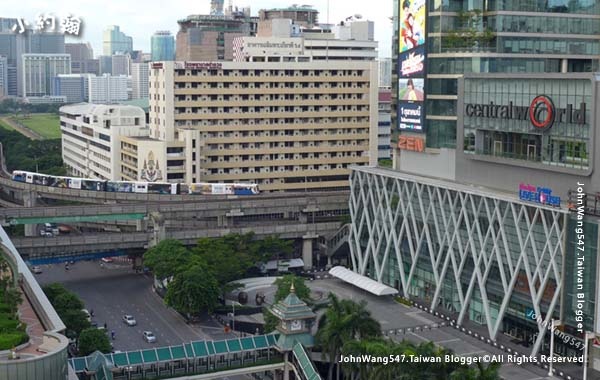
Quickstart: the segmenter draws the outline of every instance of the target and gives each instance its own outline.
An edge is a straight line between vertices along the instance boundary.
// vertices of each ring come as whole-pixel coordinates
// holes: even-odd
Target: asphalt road
[[[135,273],[127,263],[116,262],[102,266],[96,262],[79,262],[72,265],[68,271],[61,264],[42,266],[43,273],[36,276],[41,285],[59,281],[79,296],[84,302],[86,308],[94,313],[93,321],[102,327],[106,322],[108,331],[115,331],[114,349],[122,351],[179,344],[195,340],[210,340],[234,337],[230,334],[226,335],[217,323],[208,319],[199,324],[205,328],[187,324],[183,318],[172,309],[165,306],[162,300],[152,289],[152,277]],[[158,339],[155,343],[147,343],[141,334],[146,330],[152,331]],[[121,320],[124,314],[133,315],[137,322],[137,326],[128,326]]]

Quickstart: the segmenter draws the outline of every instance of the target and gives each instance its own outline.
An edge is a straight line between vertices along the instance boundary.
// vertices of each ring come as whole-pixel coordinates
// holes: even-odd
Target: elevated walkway
[[[160,377],[197,374],[211,374],[215,378],[215,372],[219,372],[219,377],[225,376],[223,371],[233,371],[237,374],[248,374],[268,370],[283,368],[283,357],[273,348],[277,339],[277,334],[270,334],[217,341],[194,341],[179,345],[107,354],[101,354],[97,352],[89,356],[69,359],[69,363],[74,370],[76,374],[90,376],[95,379],[103,378],[108,370],[113,379],[122,379],[134,377],[140,379],[151,379]],[[105,359],[101,366],[97,363],[99,355]],[[267,365],[268,369],[260,368]]]
[[[330,269],[329,272],[332,276],[336,277],[346,282],[369,292],[377,296],[388,295],[394,295],[398,293],[398,290],[376,281],[366,276],[361,275],[346,268],[341,266],[337,266]]]

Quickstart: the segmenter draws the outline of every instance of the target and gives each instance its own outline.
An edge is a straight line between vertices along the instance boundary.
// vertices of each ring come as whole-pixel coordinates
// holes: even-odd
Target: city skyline
[[[192,14],[210,14],[210,1],[208,0],[193,6],[186,0],[173,0],[168,8],[161,7],[159,0],[149,0],[142,8],[137,4],[110,0],[103,2],[88,0],[61,0],[50,3],[45,1],[28,0],[23,2],[4,4],[3,17],[22,18],[33,26],[38,15],[53,14],[58,20],[71,14],[80,18],[83,24],[79,38],[67,37],[65,42],[90,42],[97,57],[102,53],[103,31],[111,25],[119,25],[122,32],[132,37],[134,50],[151,51],[151,35],[158,30],[169,30],[175,37],[179,29],[176,21]],[[379,42],[379,57],[391,57],[391,38],[393,30],[390,18],[392,14],[392,2],[385,0],[386,6],[372,7],[368,3],[356,1],[329,0],[329,18],[327,14],[327,0],[315,0],[310,4],[320,12],[320,22],[336,24],[353,15],[360,14],[363,20],[369,20],[375,22],[375,40]],[[257,15],[260,9],[292,6],[284,1],[261,0],[250,4],[253,15]],[[234,4],[240,8],[249,5],[247,2]]]

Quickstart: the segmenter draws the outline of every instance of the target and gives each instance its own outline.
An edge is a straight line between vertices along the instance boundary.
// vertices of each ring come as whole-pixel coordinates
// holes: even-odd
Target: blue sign
[[[548,188],[538,187],[526,184],[519,184],[519,198],[522,200],[537,203],[539,204],[560,207],[560,197],[552,195],[552,190]]]

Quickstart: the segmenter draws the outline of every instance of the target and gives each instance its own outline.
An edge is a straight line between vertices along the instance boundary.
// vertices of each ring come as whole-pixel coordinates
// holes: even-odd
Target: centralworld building
[[[480,326],[492,341],[503,335],[522,345],[533,355],[549,353],[549,328],[552,320],[560,321],[561,334],[570,337],[555,344],[555,354],[580,357],[585,332],[600,332],[598,276],[598,228],[600,213],[600,177],[594,167],[600,164],[597,141],[600,46],[600,1],[544,2],[473,2],[459,1],[435,3],[415,0],[394,1],[393,125],[400,135],[394,153],[394,170],[359,166],[352,169],[350,209],[352,216],[350,246],[353,271],[397,289],[402,296],[455,319],[462,326]],[[598,349],[590,343],[590,357],[598,357]]]

